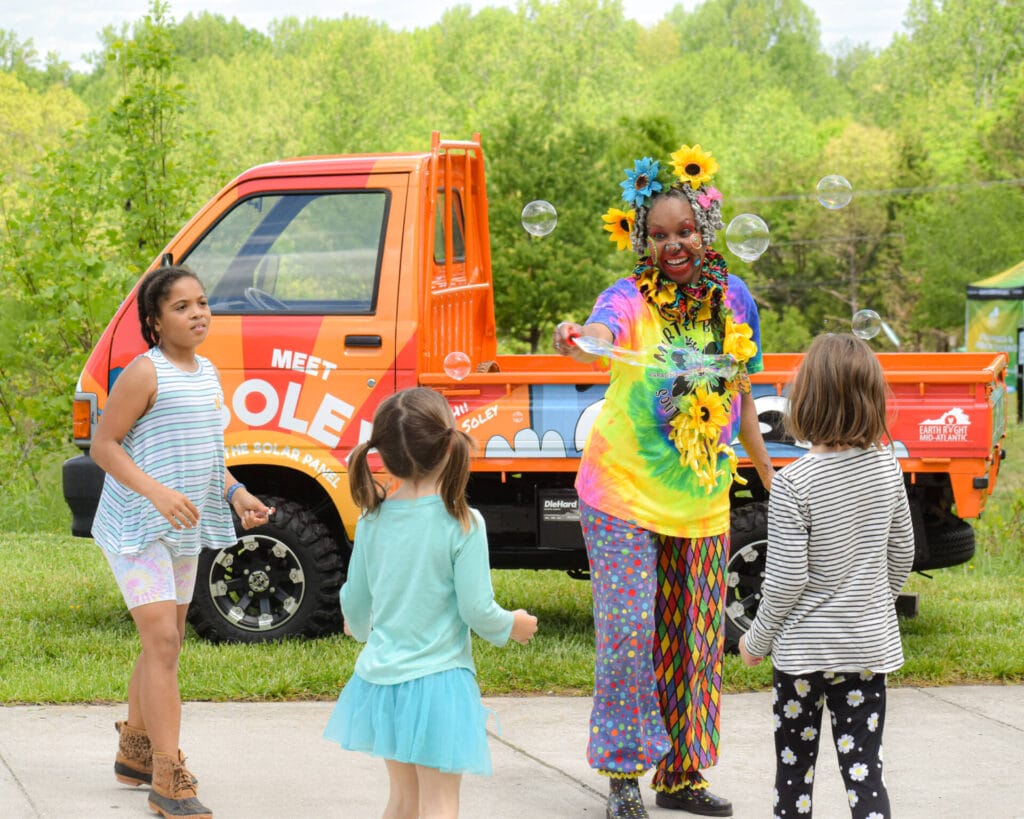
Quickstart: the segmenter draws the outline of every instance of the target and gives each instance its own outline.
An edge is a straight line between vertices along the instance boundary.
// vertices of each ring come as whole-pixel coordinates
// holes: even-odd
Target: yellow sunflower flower
[[[705,429],[692,426],[692,412],[682,411],[670,420],[670,437],[680,453],[679,461],[682,466],[693,471],[701,488],[710,493],[716,489],[720,479],[727,474],[734,480],[743,486],[748,482],[738,474],[738,459],[733,449],[726,444],[716,442],[721,429],[705,424]],[[719,417],[717,408],[713,414],[724,422],[724,403],[722,397],[712,393],[709,403],[715,403],[714,398],[721,404],[722,413]],[[726,455],[727,470],[719,467],[719,455]],[[698,407],[700,402],[696,400],[691,409]],[[710,399],[706,393],[703,398],[706,402]]]
[[[720,434],[721,428],[727,424],[729,420],[728,411],[722,396],[698,387],[694,392],[684,398],[681,404],[681,413],[686,416],[689,428],[696,431],[699,436],[706,439],[717,439]]]
[[[723,342],[723,354],[731,355],[740,363],[746,362],[756,354],[757,346],[752,340],[752,328],[744,323],[734,323],[731,317],[726,320],[725,335]]]
[[[688,182],[691,186],[695,190],[705,183],[710,182],[719,168],[718,162],[712,157],[711,152],[702,151],[700,144],[696,144],[692,147],[685,145],[671,155],[674,172],[681,182]]]
[[[616,208],[611,208],[601,217],[605,223],[603,229],[610,232],[609,240],[617,243],[617,250],[628,250],[631,246],[630,234],[633,228],[635,217],[635,210],[623,211]]]

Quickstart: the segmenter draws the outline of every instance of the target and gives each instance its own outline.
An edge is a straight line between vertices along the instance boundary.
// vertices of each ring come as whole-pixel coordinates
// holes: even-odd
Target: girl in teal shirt
[[[355,448],[348,462],[352,497],[365,512],[357,525],[352,557],[340,598],[347,633],[366,644],[326,726],[324,736],[346,748],[384,758],[391,786],[384,819],[413,819],[421,815],[457,817],[462,773],[490,774],[491,764],[485,729],[487,714],[481,703],[471,651],[470,629],[498,647],[512,639],[525,645],[537,630],[537,619],[524,610],[506,611],[494,599],[483,518],[465,502],[473,439],[455,427],[453,413],[443,396],[427,388],[412,388],[397,393],[381,403],[375,414],[371,439]],[[372,448],[378,452],[388,472],[400,481],[395,489],[374,479],[366,457]]]

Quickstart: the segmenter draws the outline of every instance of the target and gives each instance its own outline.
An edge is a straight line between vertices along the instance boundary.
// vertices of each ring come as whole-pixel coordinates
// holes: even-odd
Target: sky
[[[53,50],[77,70],[88,70],[82,55],[100,50],[98,34],[106,26],[134,22],[145,15],[149,7],[149,0],[105,0],[96,4],[79,0],[3,0],[0,12],[0,29],[13,30],[20,42],[31,39],[40,59]],[[332,18],[347,14],[380,20],[397,30],[410,30],[437,22],[448,7],[467,4],[475,11],[487,6],[515,6],[515,0],[338,0],[292,0],[284,4],[273,0],[169,0],[170,16],[178,21],[190,13],[209,11],[230,20],[233,16],[246,26],[265,32],[272,21],[286,16]],[[818,16],[821,28],[822,44],[829,51],[844,40],[879,48],[888,46],[894,34],[903,31],[902,23],[910,0],[803,0]],[[655,23],[677,4],[680,0],[623,0],[624,15],[646,26]],[[683,7],[691,11],[698,4],[698,0],[682,0]]]

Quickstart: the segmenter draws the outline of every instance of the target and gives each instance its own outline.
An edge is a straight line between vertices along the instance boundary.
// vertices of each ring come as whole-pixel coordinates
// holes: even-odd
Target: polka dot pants
[[[595,681],[587,755],[590,766],[611,775],[637,776],[656,764],[670,749],[670,741],[659,706],[652,653],[655,629],[654,604],[657,574],[657,559],[660,541],[657,535],[627,522],[607,515],[580,502],[581,521],[590,564],[596,640]]]
[[[886,694],[886,675],[867,672],[817,672],[792,676],[776,670],[773,674],[773,708],[775,728],[776,766],[774,813],[775,817],[811,817],[813,786],[823,710],[827,704],[831,717],[832,733],[852,819],[888,819],[891,815],[887,791],[883,780],[882,737],[884,725]]]

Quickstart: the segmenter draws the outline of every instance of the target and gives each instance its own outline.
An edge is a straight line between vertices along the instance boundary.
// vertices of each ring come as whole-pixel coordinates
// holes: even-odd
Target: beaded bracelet
[[[236,482],[227,489],[225,497],[228,504],[231,504],[233,496],[240,488],[245,488],[244,484],[240,482]]]

